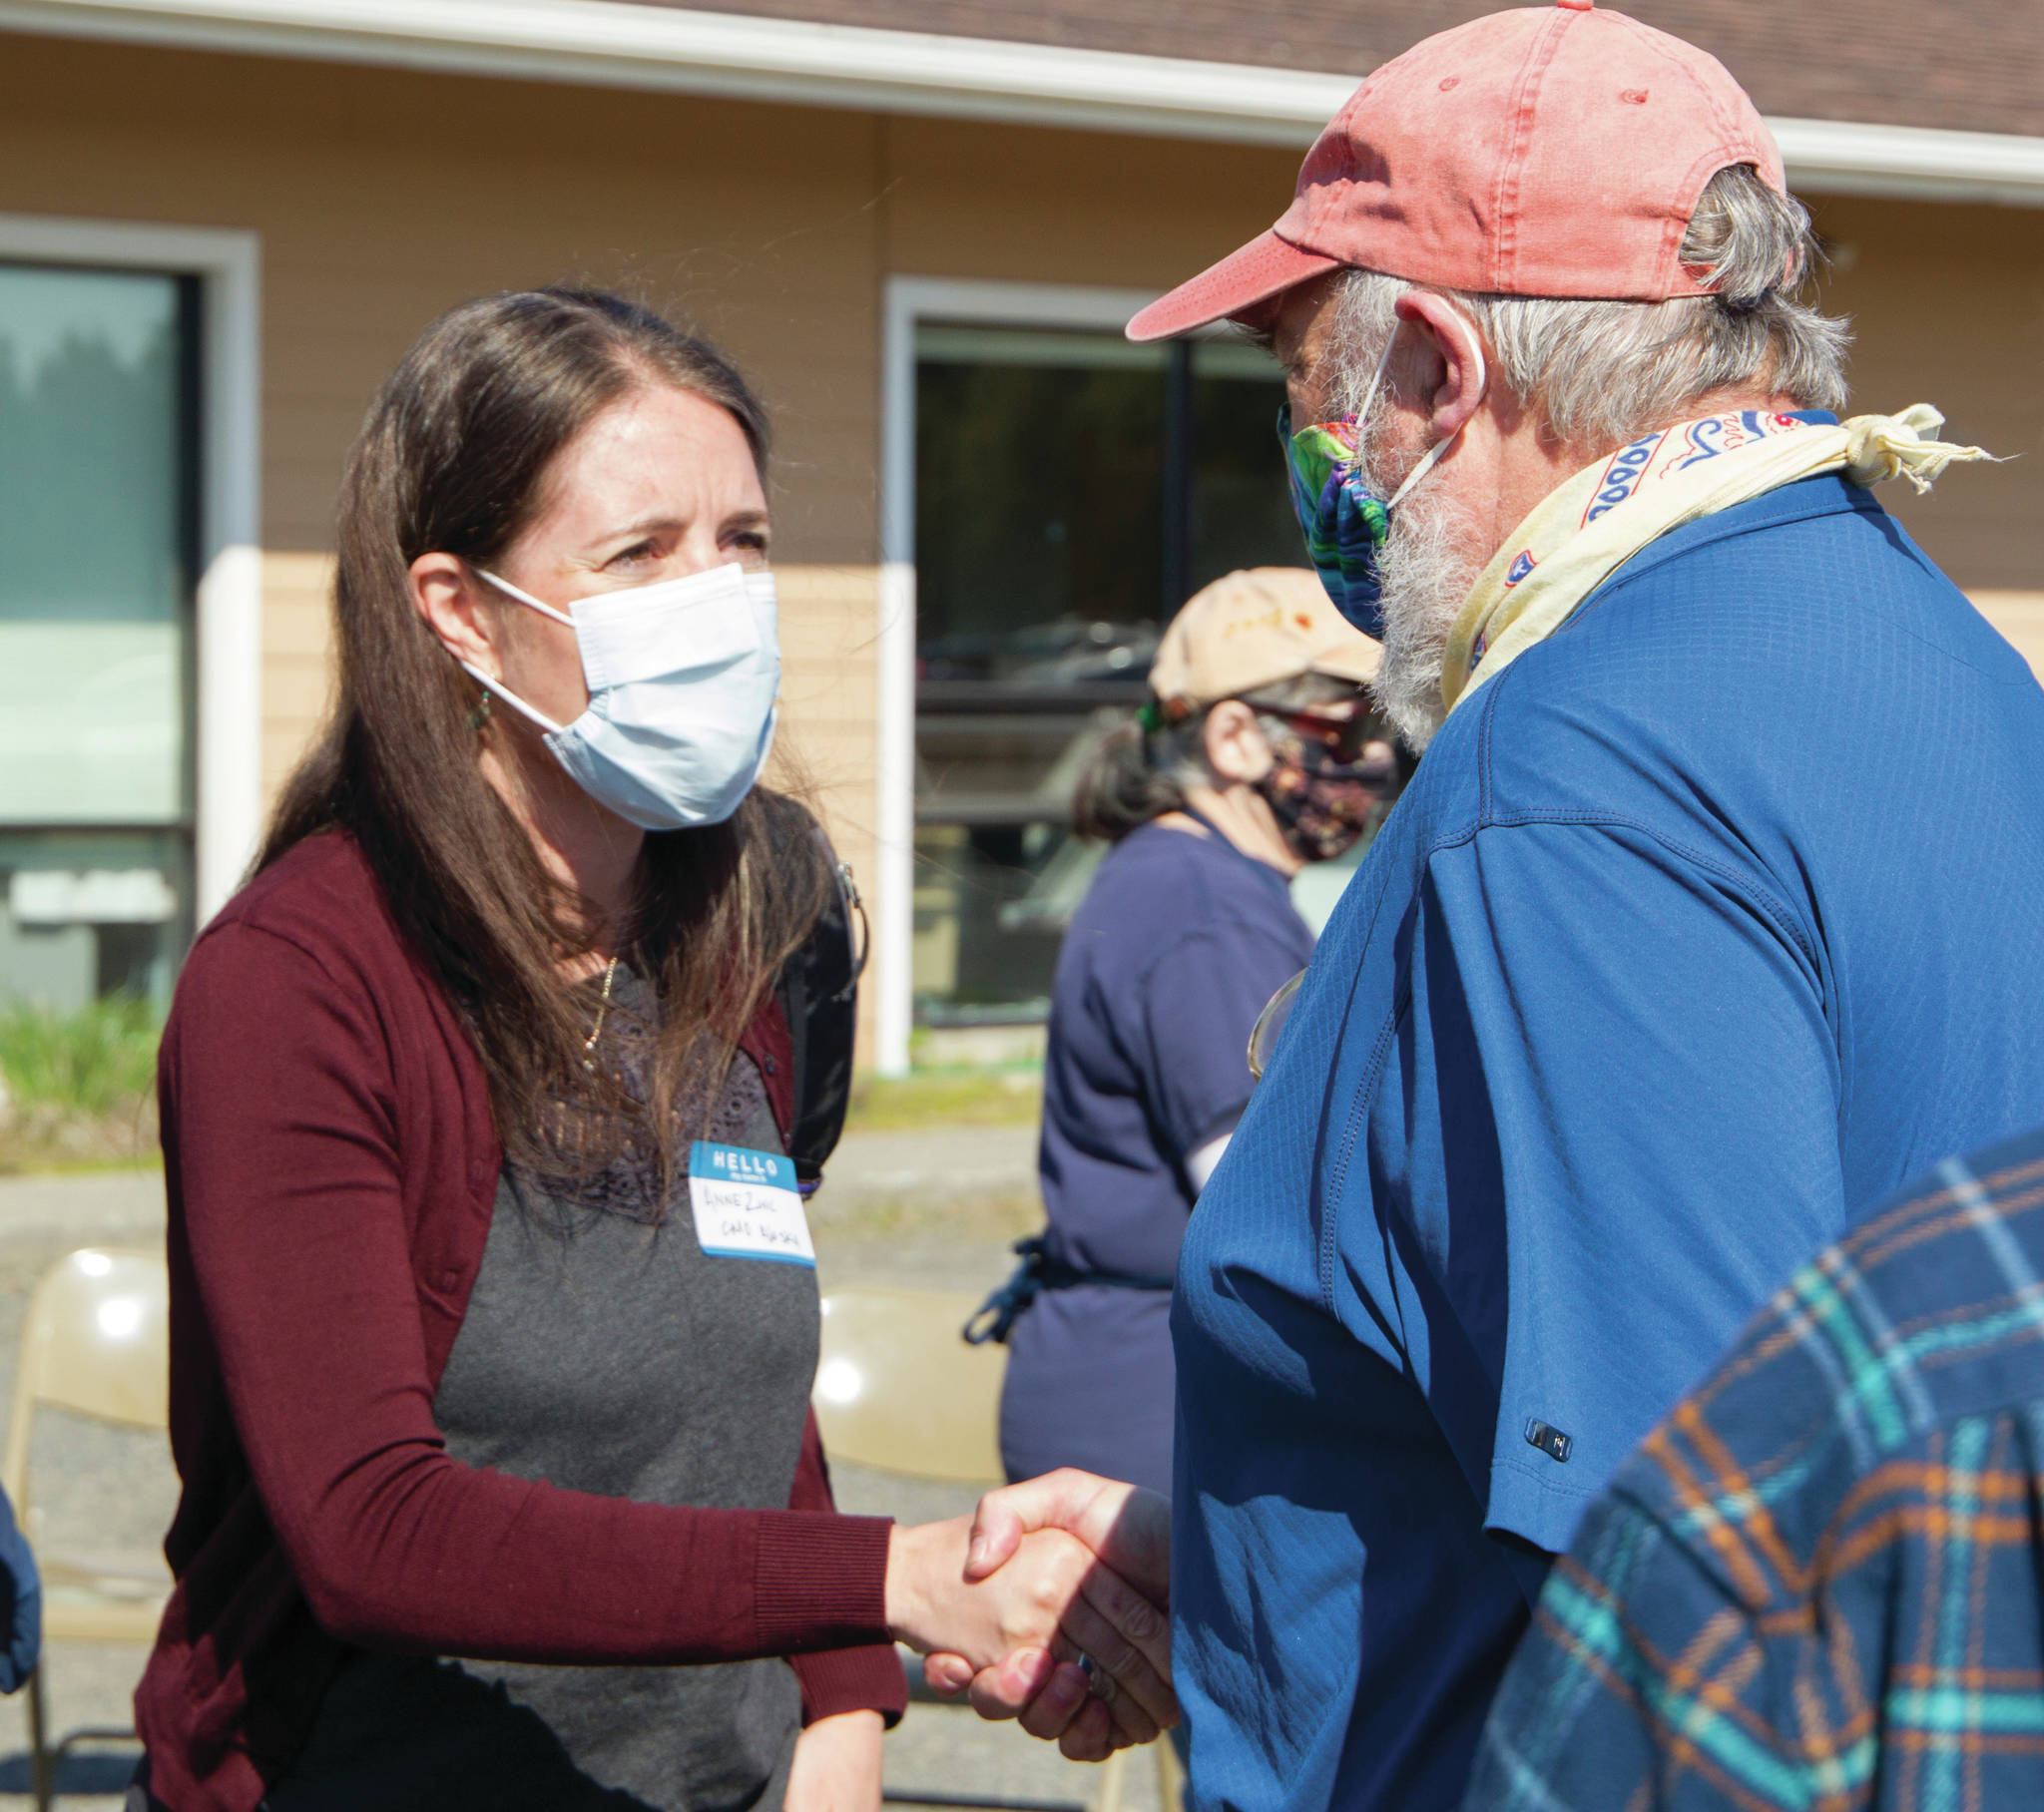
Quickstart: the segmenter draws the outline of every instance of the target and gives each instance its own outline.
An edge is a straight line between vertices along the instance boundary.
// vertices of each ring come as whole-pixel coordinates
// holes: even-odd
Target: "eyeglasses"
[[[1287,981],[1274,994],[1261,1013],[1252,1031],[1248,1051],[1248,1066],[1254,1082],[1260,1083],[1275,1052],[1278,1036],[1286,1024],[1307,972],[1302,970]]]

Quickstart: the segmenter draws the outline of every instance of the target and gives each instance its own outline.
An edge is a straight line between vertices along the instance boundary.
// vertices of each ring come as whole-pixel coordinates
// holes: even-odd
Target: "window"
[[[199,506],[196,403],[198,278],[157,272],[0,263],[0,995],[25,995],[67,1009],[117,989],[167,998],[176,959],[189,937],[192,908],[193,618]]]
[[[1069,836],[1070,789],[1093,744],[1139,704],[1162,627],[1190,593],[1235,567],[1301,562],[1275,432],[1283,383],[1274,360],[1228,338],[1136,347],[1114,332],[920,321],[915,330],[915,529],[917,674],[913,970],[917,1017],[931,1026],[1039,1019],[1046,1010],[1059,939],[1101,853]]]

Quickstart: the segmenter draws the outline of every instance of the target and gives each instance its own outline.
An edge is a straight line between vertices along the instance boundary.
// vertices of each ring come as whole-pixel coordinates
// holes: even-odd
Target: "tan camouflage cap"
[[[1381,660],[1380,646],[1353,628],[1335,611],[1315,573],[1309,569],[1262,568],[1233,572],[1207,586],[1188,601],[1168,627],[1151,670],[1150,687],[1166,707],[1199,708],[1314,672],[1364,685],[1373,680]]]

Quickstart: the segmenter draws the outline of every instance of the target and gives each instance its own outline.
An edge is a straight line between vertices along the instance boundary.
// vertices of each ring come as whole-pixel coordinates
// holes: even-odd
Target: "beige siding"
[[[2044,587],[2044,211],[1831,199],[1817,205],[1818,226],[1833,246],[1834,269],[1824,288],[1827,305],[1853,319],[1852,407],[1885,413],[1921,401],[1945,412],[1949,437],[1984,446],[2008,463],[1953,468],[1928,498],[1917,498],[1900,482],[1881,487],[1881,499],[1965,590],[2029,591]]]
[[[870,560],[873,529],[876,122],[857,115],[258,59],[0,36],[0,210],[255,228],[262,235],[265,545],[290,552],[327,550],[339,460],[375,388],[422,326],[444,308],[483,291],[567,279],[616,285],[701,322],[755,373],[779,419],[784,460],[779,526],[792,559]]]
[[[271,799],[306,745],[327,704],[330,686],[330,591],[333,563],[329,555],[270,552],[263,559],[263,709],[262,734],[264,798]]]
[[[1969,595],[1974,605],[2029,664],[2040,680],[2044,681],[2044,592],[1975,591]]]
[[[869,894],[876,871],[876,639],[879,616],[879,581],[876,567],[776,566],[783,651],[782,716],[771,778],[806,797],[819,813],[837,851]],[[877,994],[870,986],[861,993],[860,1062],[870,1061]]]

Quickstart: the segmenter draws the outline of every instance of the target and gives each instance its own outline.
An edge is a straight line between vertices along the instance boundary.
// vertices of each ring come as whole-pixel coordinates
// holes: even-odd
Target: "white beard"
[[[1388,536],[1377,556],[1383,623],[1383,657],[1373,687],[1381,707],[1414,752],[1424,750],[1446,715],[1440,690],[1449,634],[1486,560],[1471,553],[1472,527],[1463,512],[1433,494],[1424,482],[1392,514]]]

